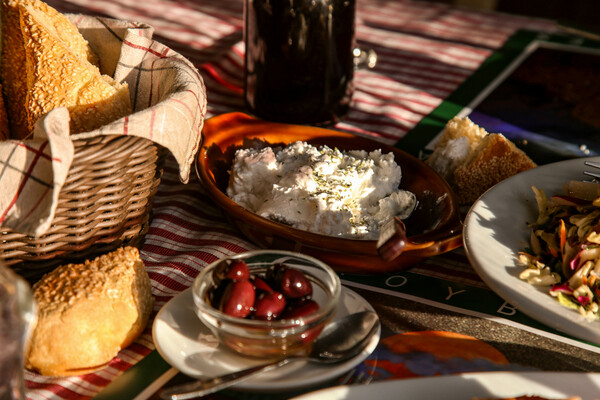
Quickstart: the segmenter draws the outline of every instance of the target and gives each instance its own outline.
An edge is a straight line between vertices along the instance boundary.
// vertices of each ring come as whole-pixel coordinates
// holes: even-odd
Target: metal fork
[[[591,182],[598,183],[600,183],[600,166],[600,162],[586,161],[585,160],[584,164],[591,167],[596,168],[599,170],[599,172],[583,171],[583,175],[584,174],[593,178],[592,179]]]

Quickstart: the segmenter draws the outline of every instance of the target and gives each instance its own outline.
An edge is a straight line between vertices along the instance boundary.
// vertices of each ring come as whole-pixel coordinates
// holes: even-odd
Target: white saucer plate
[[[183,373],[193,378],[216,376],[247,368],[263,362],[243,357],[232,352],[219,345],[218,340],[200,320],[195,313],[191,289],[187,289],[169,301],[158,313],[153,324],[153,336],[156,347],[161,356],[171,365]],[[375,349],[380,340],[380,329],[362,352],[353,358],[343,363],[331,365],[310,364],[302,361],[291,363],[278,369],[260,374],[238,384],[234,388],[252,391],[269,392],[295,390],[312,386],[335,378],[350,370],[366,359]],[[359,295],[346,287],[342,287],[339,305],[334,315],[334,321],[351,313],[367,310],[374,311],[371,305]]]

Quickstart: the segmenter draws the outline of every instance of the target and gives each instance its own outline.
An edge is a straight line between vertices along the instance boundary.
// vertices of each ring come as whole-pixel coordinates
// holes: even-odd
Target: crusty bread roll
[[[484,128],[480,127],[474,123],[467,117],[463,118],[455,117],[448,122],[445,127],[442,135],[435,144],[435,149],[442,149],[447,147],[449,141],[464,137],[468,138],[470,150],[474,150],[480,140],[484,138],[488,133]]]
[[[433,152],[426,162],[448,181],[455,191],[460,205],[467,205],[471,204],[488,189],[505,179],[520,172],[536,167],[535,163],[521,150],[500,133],[488,133],[469,119],[455,117],[449,122],[435,146]]]
[[[69,264],[61,266],[45,275],[33,287],[34,295],[38,308],[38,321],[31,338],[29,349],[26,359],[26,367],[43,375],[54,376],[78,375],[91,372],[104,366],[112,360],[120,350],[132,343],[145,328],[153,307],[153,300],[149,278],[137,249],[133,247],[124,247],[82,264]]]
[[[455,117],[447,123],[443,132],[434,147],[434,151],[426,161],[433,168],[449,182],[452,183],[454,171],[461,165],[465,163],[466,159],[474,152],[481,139],[487,135],[486,131],[475,124],[469,118],[457,118]]]
[[[32,131],[38,118],[55,108],[63,106],[69,110],[70,118],[70,132],[75,133],[91,131],[131,113],[131,107],[127,83],[121,84],[106,75],[102,75],[97,67],[85,59],[78,56],[70,47],[70,43],[63,40],[57,30],[52,16],[35,7],[19,5],[21,27],[25,46],[27,81],[26,107],[28,130]]]
[[[454,173],[454,182],[460,203],[467,204],[473,203],[486,190],[505,179],[520,172],[536,167],[535,163],[521,150],[516,147],[513,143],[501,134],[489,134],[482,139],[476,149],[463,165],[459,166]]]
[[[11,134],[12,139],[23,139],[29,135],[32,128],[29,123],[26,103],[28,90],[26,68],[26,58],[25,45],[21,27],[21,21],[19,7],[28,6],[48,16],[52,30],[60,39],[62,43],[72,51],[74,55],[93,64],[98,66],[98,58],[86,41],[79,32],[76,26],[63,15],[56,10],[40,0],[2,0],[2,53],[0,59],[0,76],[3,86],[3,91],[9,117]],[[55,82],[57,86],[62,82]]]

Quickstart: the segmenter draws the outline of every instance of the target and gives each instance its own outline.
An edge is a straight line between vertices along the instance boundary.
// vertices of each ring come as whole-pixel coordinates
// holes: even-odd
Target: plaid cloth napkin
[[[184,183],[188,182],[192,163],[200,143],[201,131],[206,113],[206,89],[202,78],[196,68],[183,56],[152,39],[153,30],[150,26],[126,21],[80,15],[68,15],[99,56],[101,72],[128,83],[134,113],[90,132],[69,135],[69,115],[66,108],[57,108],[38,121],[32,140],[0,142],[0,226],[33,236],[43,235],[52,224],[60,192],[64,184],[74,157],[74,148],[72,140],[89,138],[101,135],[133,135],[149,139],[167,148],[173,155],[179,166],[179,179]]]

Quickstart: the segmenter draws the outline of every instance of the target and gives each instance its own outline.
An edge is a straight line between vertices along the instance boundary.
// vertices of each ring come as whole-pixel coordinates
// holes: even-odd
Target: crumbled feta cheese
[[[237,151],[233,162],[227,195],[235,202],[261,216],[305,230],[327,235],[357,239],[377,239],[381,225],[397,214],[403,219],[407,218],[416,206],[416,197],[413,193],[398,189],[401,178],[401,167],[395,162],[393,153],[382,154],[381,150],[367,152],[362,150],[342,151],[325,146],[315,147],[305,142],[299,141],[283,148],[243,149]]]

